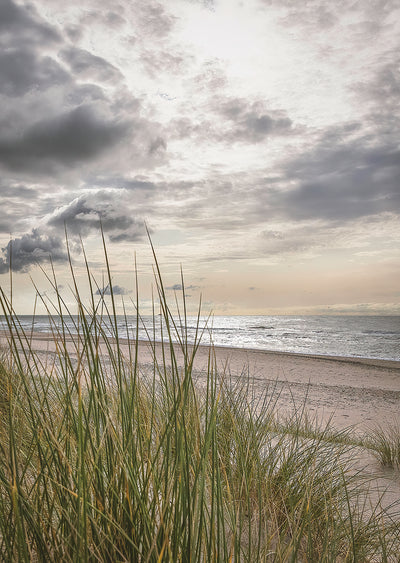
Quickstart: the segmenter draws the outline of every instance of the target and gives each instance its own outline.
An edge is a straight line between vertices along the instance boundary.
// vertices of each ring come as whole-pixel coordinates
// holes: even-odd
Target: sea
[[[400,316],[319,316],[215,316],[208,318],[188,317],[185,324],[181,319],[175,319],[176,330],[181,334],[187,333],[188,342],[193,342],[202,331],[202,343],[218,346],[319,355],[392,360],[400,361]],[[151,339],[159,340],[163,339],[161,317],[144,317],[138,332],[139,339]],[[48,316],[19,316],[19,321],[26,331],[50,332],[50,324]],[[136,316],[118,317],[118,329],[120,337],[136,338]],[[72,316],[67,322],[72,333],[77,331],[77,318]],[[4,320],[0,319],[0,328],[4,327]]]

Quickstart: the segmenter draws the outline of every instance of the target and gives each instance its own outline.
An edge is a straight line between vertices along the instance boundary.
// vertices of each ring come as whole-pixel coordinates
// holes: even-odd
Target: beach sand
[[[221,347],[214,347],[218,374],[223,374],[234,382],[249,378],[252,390],[256,396],[266,391],[273,395],[279,409],[285,411],[301,408],[306,401],[307,411],[323,423],[330,421],[333,427],[337,429],[352,427],[357,431],[363,432],[377,425],[383,426],[400,420],[400,362],[394,361],[310,355]],[[44,333],[33,333],[31,339],[32,349],[40,353],[55,352],[55,344],[52,336]],[[209,347],[204,345],[199,347],[196,354],[195,371],[201,383],[201,374],[207,370]],[[139,363],[146,367],[152,365],[153,357],[149,343],[142,341],[139,346]],[[127,340],[120,340],[120,346],[124,356],[129,357]],[[7,335],[3,332],[0,336],[0,345],[4,350],[7,346]],[[161,343],[155,343],[156,356],[161,359]],[[70,340],[69,349],[74,351],[74,345]],[[177,353],[178,362],[183,360]]]
[[[335,430],[349,429],[360,436],[367,434],[374,428],[400,423],[400,362],[393,361],[321,356],[219,347],[214,347],[215,358],[219,376],[224,377],[233,384],[248,381],[250,391],[255,398],[267,393],[279,414],[286,415],[303,409],[323,427],[328,423]],[[382,491],[386,491],[382,498],[382,505],[387,507],[400,500],[400,472],[395,469],[383,469],[370,451],[357,447],[354,458],[357,467],[371,480],[372,497],[377,500]],[[52,336],[41,333],[33,333],[30,347],[44,357],[55,352],[55,344]],[[194,375],[199,385],[204,385],[210,350],[209,346],[199,346],[194,367]],[[153,353],[148,342],[139,342],[139,363],[145,376],[153,365]],[[128,341],[120,340],[120,347],[125,357],[129,357]],[[7,350],[7,335],[0,332],[0,348]],[[157,342],[154,347],[157,358],[162,359],[162,346]],[[74,355],[74,342],[70,340],[67,347]],[[182,362],[182,355],[177,351],[178,362]],[[168,347],[166,356],[168,364]]]

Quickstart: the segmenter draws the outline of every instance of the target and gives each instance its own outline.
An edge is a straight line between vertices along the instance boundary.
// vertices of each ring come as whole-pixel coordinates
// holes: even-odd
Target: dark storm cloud
[[[23,135],[12,138],[0,138],[0,163],[7,168],[13,170],[25,170],[41,172],[44,168],[51,172],[59,166],[68,166],[75,163],[92,159],[124,138],[128,131],[128,126],[112,120],[107,120],[96,114],[90,106],[83,105],[50,119],[44,119],[27,128]]]
[[[63,239],[55,235],[48,235],[41,233],[38,229],[34,229],[29,233],[24,235],[9,242],[6,247],[2,248],[3,257],[0,257],[0,274],[8,272],[11,261],[12,271],[26,272],[32,265],[47,262],[50,257],[53,262],[65,262],[67,258]]]
[[[104,82],[111,81],[118,81],[122,79],[122,75],[118,69],[103,58],[92,54],[86,50],[73,47],[69,47],[62,50],[60,54],[62,60],[68,64],[72,72],[76,75],[81,75],[88,78],[97,79]]]
[[[52,86],[62,84],[68,82],[69,76],[60,66],[55,60],[49,57],[37,57],[34,52],[19,48],[17,49],[7,50],[0,52],[0,94],[11,97],[23,96],[28,92],[34,89],[37,91],[44,90]]]

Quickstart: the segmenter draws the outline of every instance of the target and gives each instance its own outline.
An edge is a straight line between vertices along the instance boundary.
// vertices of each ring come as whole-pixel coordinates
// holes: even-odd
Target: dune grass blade
[[[362,446],[348,435],[310,423],[305,408],[284,419],[275,413],[276,394],[272,388],[257,396],[248,372],[232,377],[227,366],[220,370],[211,345],[206,366],[196,365],[196,354],[208,328],[201,327],[199,306],[194,341],[189,343],[185,283],[181,272],[182,292],[169,304],[155,253],[155,293],[152,329],[143,324],[149,342],[140,344],[136,338],[143,322],[139,306],[139,289],[136,283],[136,319],[132,334],[126,313],[118,318],[110,264],[104,243],[109,298],[102,293],[91,272],[83,248],[83,256],[91,298],[84,302],[71,264],[75,317],[61,293],[52,267],[51,276],[45,276],[56,296],[53,302],[37,294],[49,316],[52,350],[45,355],[32,349],[32,336],[23,330],[10,299],[1,290],[0,299],[8,338],[0,368],[0,559],[6,561],[131,561],[135,562],[186,561],[393,561],[400,550],[399,525],[377,505],[367,510],[365,486],[350,464],[352,448]],[[151,365],[140,364],[141,348],[145,344],[152,353]],[[156,318],[161,324],[162,341],[156,342]],[[121,322],[128,341],[121,338]]]

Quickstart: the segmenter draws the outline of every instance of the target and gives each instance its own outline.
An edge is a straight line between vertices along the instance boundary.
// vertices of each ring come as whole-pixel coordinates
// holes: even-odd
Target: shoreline
[[[379,367],[386,367],[390,369],[400,370],[400,360],[396,360],[351,356],[337,356],[312,353],[305,353],[286,351],[271,350],[258,348],[252,348],[225,346],[214,346],[215,349],[222,349],[234,350],[252,353],[253,352],[269,355],[274,355],[291,356],[303,358],[307,358],[317,360],[325,360],[349,363],[359,363]]]
[[[400,360],[387,359],[383,358],[372,358],[360,356],[339,356],[324,354],[296,352],[246,347],[240,347],[220,345],[216,345],[201,343],[198,347],[208,349],[212,346],[214,350],[228,351],[247,354],[257,353],[255,354],[263,354],[273,356],[290,356],[294,357],[325,361],[326,360],[347,363],[361,364],[390,369],[400,371]],[[35,341],[51,341],[54,335],[50,332],[26,332],[26,336]],[[0,329],[0,346],[2,339],[6,338],[9,333],[7,330]],[[123,338],[118,339],[122,345],[127,345],[129,342],[134,343],[133,339]],[[145,339],[138,339],[139,345],[144,345],[150,342]],[[73,341],[73,337],[78,335],[68,335],[66,341]],[[163,343],[160,341],[154,341],[157,346]],[[109,341],[115,343],[115,338],[109,338]],[[189,347],[194,346],[190,343]]]

